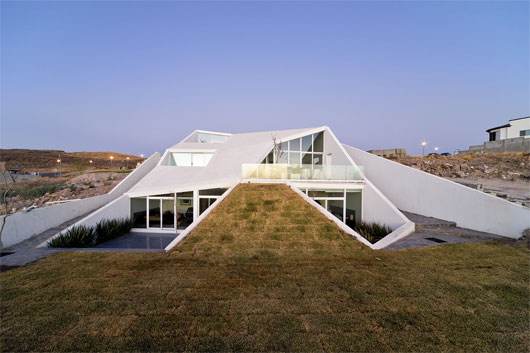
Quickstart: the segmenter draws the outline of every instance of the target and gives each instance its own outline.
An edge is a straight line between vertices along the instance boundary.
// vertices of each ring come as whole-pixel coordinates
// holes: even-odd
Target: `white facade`
[[[402,210],[456,222],[458,226],[494,233],[513,238],[519,238],[524,230],[530,227],[530,209],[491,196],[342,144],[327,126],[316,128],[238,134],[231,134],[198,130],[165,151],[154,168],[115,201],[85,218],[78,224],[92,224],[110,215],[128,216],[134,218],[136,232],[158,232],[175,234],[175,239],[166,250],[176,245],[240,182],[270,183],[286,183],[327,217],[335,221],[342,229],[373,249],[381,249],[414,232],[414,224],[403,215]],[[357,222],[375,222],[389,226],[393,232],[372,245],[353,230]]]
[[[521,137],[530,138],[530,117],[525,117],[523,118],[513,119],[508,122],[510,123],[500,126],[496,127],[486,130],[489,135],[489,141],[495,141],[516,138]]]

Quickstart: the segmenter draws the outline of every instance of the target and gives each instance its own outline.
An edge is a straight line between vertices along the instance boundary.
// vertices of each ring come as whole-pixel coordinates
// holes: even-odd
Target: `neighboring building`
[[[489,135],[489,140],[480,145],[470,146],[468,150],[456,150],[454,155],[470,153],[484,153],[523,152],[530,152],[530,116],[521,118],[509,120],[510,123],[485,130]]]
[[[489,135],[489,141],[496,141],[515,138],[521,137],[530,138],[530,117],[522,117],[524,118],[511,119],[508,124],[503,125],[485,130]]]

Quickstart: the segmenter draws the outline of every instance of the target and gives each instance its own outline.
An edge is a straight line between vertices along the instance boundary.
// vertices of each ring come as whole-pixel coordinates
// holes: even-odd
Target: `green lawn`
[[[522,246],[491,243],[469,243],[396,251],[372,251],[341,231],[284,185],[241,185],[226,198],[176,250],[166,254],[130,253],[62,252],[30,265],[0,274],[1,351],[339,351],[477,351],[528,352],[530,341],[530,318],[529,250]]]

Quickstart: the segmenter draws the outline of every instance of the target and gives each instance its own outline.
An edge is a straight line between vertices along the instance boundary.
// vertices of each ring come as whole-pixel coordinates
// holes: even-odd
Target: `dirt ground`
[[[10,212],[19,211],[32,206],[39,207],[49,206],[48,202],[81,199],[101,195],[108,192],[123,179],[129,174],[127,173],[105,172],[98,172],[63,178],[54,178],[44,177],[34,180],[15,183],[14,188],[7,197],[8,205]],[[0,209],[0,214],[4,214],[5,210],[3,202]]]

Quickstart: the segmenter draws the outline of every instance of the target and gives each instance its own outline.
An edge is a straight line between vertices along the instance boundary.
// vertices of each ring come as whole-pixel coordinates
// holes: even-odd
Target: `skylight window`
[[[206,133],[201,133],[198,133],[197,138],[199,143],[223,143],[230,137],[226,135],[225,135]]]
[[[207,166],[209,162],[213,156],[213,153],[199,152],[171,152],[170,165],[173,166]]]

